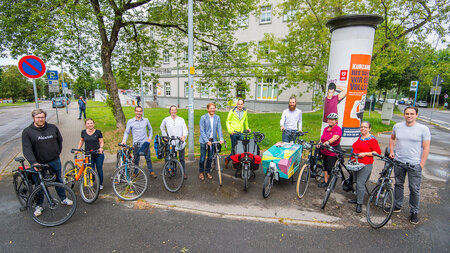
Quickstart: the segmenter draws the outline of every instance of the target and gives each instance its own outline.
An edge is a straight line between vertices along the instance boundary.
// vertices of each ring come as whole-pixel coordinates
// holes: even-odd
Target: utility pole
[[[188,159],[189,161],[193,161],[195,159],[194,154],[194,103],[193,80],[193,75],[195,74],[195,70],[193,64],[193,45],[194,47],[193,40],[193,0],[188,0],[188,67],[189,65],[188,76],[189,93],[188,102],[188,121],[189,126],[188,128],[189,136]]]
[[[142,61],[141,59],[140,70],[140,98],[143,114],[144,115],[145,115],[144,112],[144,101],[143,84],[143,68]]]

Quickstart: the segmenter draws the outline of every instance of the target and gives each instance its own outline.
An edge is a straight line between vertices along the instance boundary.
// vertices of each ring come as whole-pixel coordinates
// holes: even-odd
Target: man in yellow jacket
[[[227,167],[230,159],[230,155],[234,154],[234,149],[236,145],[238,140],[243,140],[242,131],[246,130],[250,131],[248,124],[248,116],[247,111],[244,107],[244,99],[239,99],[235,108],[231,109],[229,112],[226,122],[227,129],[230,135],[231,142],[232,146],[231,153],[228,157],[225,158],[225,167]]]

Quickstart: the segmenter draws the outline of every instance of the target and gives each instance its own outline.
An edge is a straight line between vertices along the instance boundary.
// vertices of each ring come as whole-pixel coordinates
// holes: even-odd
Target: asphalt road
[[[431,121],[436,124],[440,125],[450,130],[450,110],[433,110],[429,108],[419,108],[419,117],[427,121]],[[402,111],[406,107],[403,105],[399,105],[399,110]]]

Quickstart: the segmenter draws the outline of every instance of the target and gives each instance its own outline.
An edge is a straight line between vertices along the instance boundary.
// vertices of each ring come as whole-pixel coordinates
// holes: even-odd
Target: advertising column
[[[331,19],[327,22],[327,26],[331,31],[331,42],[326,91],[324,102],[324,110],[322,127],[322,131],[327,125],[327,116],[331,113],[337,113],[339,117],[338,125],[342,128],[343,137],[342,135],[341,145],[350,147],[359,135],[359,128],[361,121],[362,123],[368,83],[375,31],[377,25],[383,21],[383,17],[376,15],[346,15]]]

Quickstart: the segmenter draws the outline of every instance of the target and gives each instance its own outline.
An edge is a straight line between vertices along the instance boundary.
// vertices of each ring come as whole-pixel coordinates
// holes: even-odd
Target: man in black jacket
[[[32,111],[33,123],[23,130],[22,135],[22,147],[24,156],[32,166],[39,164],[48,164],[52,170],[57,176],[57,181],[62,183],[60,154],[62,149],[62,145],[63,139],[58,128],[54,125],[46,122],[46,117],[47,115],[45,111],[41,109],[35,109]],[[61,199],[63,204],[71,205],[74,203],[67,198],[63,189],[56,188],[58,194]],[[35,216],[41,216],[43,209],[41,206],[36,206],[35,212]]]

